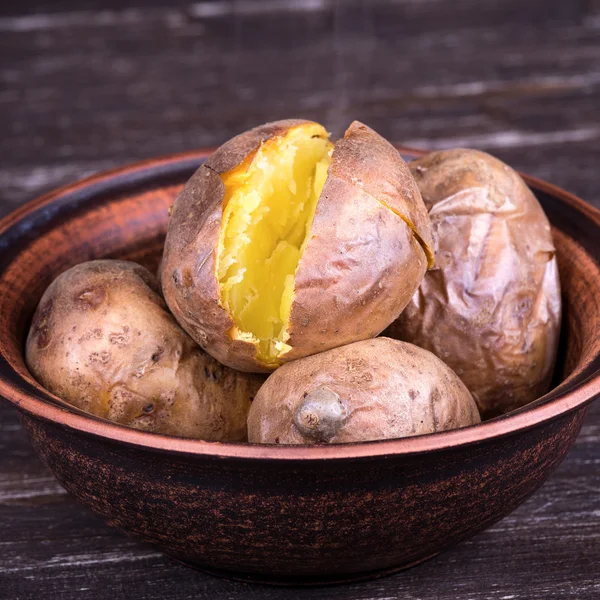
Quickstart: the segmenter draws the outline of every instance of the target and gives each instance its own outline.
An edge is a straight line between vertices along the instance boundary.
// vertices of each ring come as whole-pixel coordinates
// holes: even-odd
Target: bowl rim
[[[21,389],[0,376],[0,395],[13,404],[18,410],[79,432],[148,450],[179,454],[246,459],[293,460],[352,459],[442,451],[474,444],[513,434],[551,421],[586,405],[600,395],[600,371],[596,371],[573,388],[565,391],[547,402],[542,402],[553,390],[536,400],[535,404],[480,424],[458,429],[419,436],[375,441],[313,446],[304,445],[282,446],[242,443],[214,442],[170,436],[142,431],[123,426],[70,407],[52,394],[47,393],[62,404],[52,404]],[[67,194],[104,182],[109,182],[118,176],[164,167],[173,167],[182,163],[200,161],[213,152],[212,147],[144,160],[99,173],[49,192],[24,204],[0,220],[0,235],[31,213]],[[527,184],[566,203],[595,222],[600,230],[600,211],[573,194],[540,179],[520,173]],[[396,145],[401,154],[416,157],[424,155],[427,151]]]

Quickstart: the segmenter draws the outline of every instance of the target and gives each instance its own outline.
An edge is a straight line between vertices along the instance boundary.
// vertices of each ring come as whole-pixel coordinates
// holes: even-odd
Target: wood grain
[[[596,189],[589,183],[600,144],[597,101],[600,90],[600,23],[576,2],[536,2],[536,27],[531,27],[531,14],[520,15],[517,0],[493,1],[484,12],[471,1],[430,0],[425,3],[403,1],[393,8],[389,2],[340,2],[334,14],[331,2],[303,2],[312,10],[273,11],[273,2],[258,3],[266,8],[248,13],[248,2],[223,2],[141,8],[76,11],[4,17],[0,21],[0,112],[11,117],[3,121],[0,141],[2,200],[11,207],[39,191],[111,165],[200,146],[220,144],[235,133],[262,122],[294,115],[321,120],[337,134],[355,117],[365,121],[395,142],[438,147],[466,144],[491,150],[512,162],[590,199]],[[536,150],[541,147],[549,149],[542,162]],[[567,161],[575,164],[568,171],[562,168]]]
[[[315,118],[337,133],[353,118],[361,119],[394,141],[416,146],[442,148],[463,145],[488,149],[517,168],[549,180],[600,206],[600,108],[600,2],[553,0],[500,0],[354,1],[302,0],[293,11],[285,1],[189,2],[92,0],[84,5],[76,0],[25,1],[0,5],[0,215],[55,186],[125,162],[221,142],[251,125],[288,116]],[[48,598],[285,598],[422,599],[525,600],[530,598],[591,600],[600,596],[600,404],[592,405],[577,444],[557,472],[536,495],[500,523],[421,567],[379,581],[321,590],[283,590],[235,583],[195,573],[111,529],[72,500],[33,455],[12,409],[0,403],[0,598],[25,599],[44,593]]]

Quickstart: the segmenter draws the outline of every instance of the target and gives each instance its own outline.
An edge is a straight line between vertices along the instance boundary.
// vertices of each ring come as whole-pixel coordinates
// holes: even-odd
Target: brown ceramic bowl
[[[251,580],[284,583],[317,583],[368,578],[419,563],[504,517],[540,486],[569,450],[579,432],[587,404],[600,394],[600,213],[570,194],[545,183],[527,177],[554,225],[564,293],[565,314],[559,366],[554,390],[527,408],[477,426],[414,438],[356,444],[309,447],[276,447],[202,442],[150,434],[119,426],[71,408],[44,390],[30,377],[22,357],[28,322],[44,289],[58,273],[79,262],[102,257],[125,257],[155,267],[167,221],[167,210],[177,192],[207,154],[200,152],[154,160],[106,173],[51,193],[21,208],[0,223],[0,393],[16,406],[35,449],[67,490],[113,525],[142,538],[173,557],[206,571]]]

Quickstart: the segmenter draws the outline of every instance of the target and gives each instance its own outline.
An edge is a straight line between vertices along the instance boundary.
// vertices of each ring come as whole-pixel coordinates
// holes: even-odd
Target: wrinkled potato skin
[[[475,402],[462,382],[444,363],[427,351],[407,343],[382,337],[351,344],[285,364],[269,377],[257,395],[248,415],[249,442],[271,444],[345,443],[414,436],[457,428],[479,423],[480,417]],[[345,419],[336,427],[328,426],[317,442],[314,435],[304,435],[297,424],[298,416],[307,396],[315,395],[315,390],[339,397]],[[318,416],[312,415],[310,422],[318,424]]]
[[[413,230],[397,213],[411,219],[428,249],[432,247],[430,224],[417,187],[406,165],[392,146],[372,130],[355,121],[341,140],[336,143],[328,175],[317,208],[310,237],[298,267],[289,328],[291,351],[285,355],[285,362],[376,336],[401,313],[422,279],[428,266],[428,257]]]
[[[317,206],[310,236],[297,271],[287,342],[292,348],[280,361],[286,362],[334,347],[377,335],[399,315],[418,286],[426,270],[432,250],[429,220],[417,187],[406,165],[391,145],[368,127],[355,121],[335,146],[327,178]],[[276,368],[263,365],[257,358],[255,346],[251,342],[231,338],[229,333],[235,324],[220,300],[215,267],[225,188],[220,176],[249,158],[264,141],[284,134],[291,128],[309,122],[289,120],[267,124],[237,136],[219,148],[191,178],[176,200],[170,221],[163,258],[162,285],[166,302],[181,325],[195,341],[220,362],[241,371],[268,372]]]
[[[246,437],[246,418],[250,403],[262,382],[262,377],[237,373],[219,364],[199,349],[172,318],[159,294],[155,277],[140,265],[123,261],[101,260],[80,264],[60,275],[46,290],[35,313],[26,346],[26,361],[33,375],[47,389],[67,402],[83,410],[118,423],[151,432],[216,441],[244,441]]]
[[[484,418],[502,414],[522,406],[543,395],[550,386],[558,345],[561,309],[560,283],[550,225],[538,201],[517,173],[499,160],[479,151],[458,149],[432,153],[409,164],[429,212],[433,230],[436,264],[428,273],[402,315],[384,334],[409,341],[433,352],[451,367],[461,378],[473,395]]]

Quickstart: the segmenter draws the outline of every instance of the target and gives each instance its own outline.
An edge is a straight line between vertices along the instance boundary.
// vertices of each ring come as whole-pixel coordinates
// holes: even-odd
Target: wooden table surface
[[[336,135],[354,118],[362,120],[396,143],[428,148],[467,146],[489,150],[519,169],[552,181],[600,207],[600,0],[377,0],[223,1],[189,3],[179,0],[87,0],[25,0],[0,4],[0,215],[47,190],[104,169],[152,156],[217,144],[252,125],[292,115],[322,120]],[[105,524],[64,492],[32,452],[13,410],[0,400],[0,598],[155,599],[418,599],[502,600],[545,599],[590,600],[600,598],[600,401],[591,407],[576,446],[542,489],[502,522],[418,568],[377,581],[322,589],[278,589],[221,580],[186,569]]]

